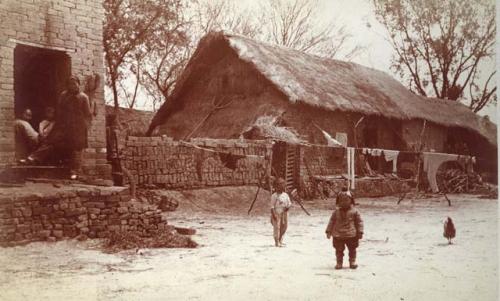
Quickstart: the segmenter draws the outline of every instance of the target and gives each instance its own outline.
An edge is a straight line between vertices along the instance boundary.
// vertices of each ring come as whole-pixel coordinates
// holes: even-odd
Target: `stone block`
[[[32,210],[32,215],[37,215],[48,214],[52,212],[54,208],[50,207],[35,206]]]
[[[116,232],[120,231],[120,225],[109,225],[107,228],[109,231]]]
[[[88,208],[87,211],[90,214],[95,215],[100,214],[101,210],[102,209],[96,208]]]
[[[126,207],[118,207],[117,210],[117,212],[121,214],[126,213],[128,212],[128,208]]]
[[[38,237],[43,238],[47,238],[51,235],[51,231],[49,230],[43,230],[41,231],[35,232]]]
[[[54,230],[53,229],[52,234],[55,238],[62,238],[64,233],[63,234],[63,230]]]

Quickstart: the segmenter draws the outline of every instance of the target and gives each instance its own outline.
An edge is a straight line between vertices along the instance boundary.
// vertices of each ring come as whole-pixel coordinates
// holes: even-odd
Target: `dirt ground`
[[[255,187],[241,187],[183,192],[168,192],[180,200],[179,210],[166,214],[170,224],[197,228],[197,234],[192,238],[202,245],[196,249],[143,249],[104,255],[99,249],[99,241],[65,241],[54,243],[35,243],[25,246],[0,249],[0,300],[498,300],[498,219],[497,200],[480,199],[466,195],[451,195],[452,208],[442,199],[405,200],[398,207],[396,198],[360,199],[358,207],[365,221],[365,236],[358,249],[359,269],[334,270],[335,260],[331,242],[325,238],[324,231],[330,214],[331,199],[306,204],[312,215],[308,217],[297,205],[291,210],[285,248],[273,247],[272,230],[267,213],[267,194],[261,193],[254,210],[248,217],[247,210],[255,192]],[[445,216],[453,217],[457,228],[457,236],[450,246],[442,235]]]

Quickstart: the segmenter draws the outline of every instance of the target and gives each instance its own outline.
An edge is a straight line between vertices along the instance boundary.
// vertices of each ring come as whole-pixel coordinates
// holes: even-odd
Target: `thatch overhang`
[[[183,105],[175,101],[196,77],[206,68],[210,68],[210,63],[228,47],[236,52],[240,59],[250,64],[293,103],[299,102],[331,111],[337,110],[355,112],[366,115],[374,115],[401,120],[420,119],[448,127],[457,127],[470,130],[480,135],[493,145],[497,146],[497,129],[494,123],[474,113],[462,104],[454,101],[427,98],[414,94],[393,78],[384,72],[353,63],[323,58],[287,48],[263,43],[241,36],[217,32],[206,35],[200,42],[196,51],[179,79],[169,102],[160,109],[152,121],[151,128],[164,123],[169,114]]]

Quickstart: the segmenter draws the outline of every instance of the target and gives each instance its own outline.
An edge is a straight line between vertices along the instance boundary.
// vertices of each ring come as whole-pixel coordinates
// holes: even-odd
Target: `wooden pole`
[[[424,120],[423,123],[422,129],[420,134],[419,141],[418,145],[417,152],[421,152],[422,150],[422,143],[423,137],[426,127],[426,120]],[[420,172],[421,160],[420,155],[417,161],[418,162],[416,180],[416,187],[417,195],[419,191],[420,177]]]

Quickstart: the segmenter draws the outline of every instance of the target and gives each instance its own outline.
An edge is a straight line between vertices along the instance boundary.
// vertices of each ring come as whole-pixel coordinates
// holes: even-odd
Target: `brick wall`
[[[223,154],[199,149],[165,137],[128,137],[123,152],[123,166],[131,172],[136,183],[140,185],[154,185],[167,188],[195,188],[211,186],[223,186],[257,184],[261,174],[270,172],[269,158],[271,158],[272,146],[266,142],[262,141],[243,142],[239,140],[207,139],[191,139],[190,143],[197,146],[224,153]],[[228,159],[227,152],[232,155]]]
[[[109,188],[83,187],[76,189],[61,191],[60,189],[41,194],[13,193],[9,196],[5,195],[0,196],[0,246],[9,246],[38,241],[53,241],[85,235],[91,238],[100,237],[107,237],[112,232],[132,232],[141,235],[146,235],[155,230],[164,230],[168,228],[167,223],[161,216],[161,211],[154,205],[143,204],[133,200],[123,188]]]
[[[71,72],[79,77],[83,83],[85,77],[96,74],[100,75],[101,79],[100,84],[92,97],[96,103],[98,114],[94,119],[89,134],[89,147],[84,154],[84,170],[86,174],[107,178],[110,174],[110,167],[106,164],[105,135],[105,118],[103,84],[105,76],[103,57],[102,34],[104,11],[101,0],[2,0],[0,6],[0,166],[12,162],[14,158],[14,135],[12,127],[14,117],[14,50],[17,45],[31,46],[46,49],[61,51],[67,54],[71,60]]]

